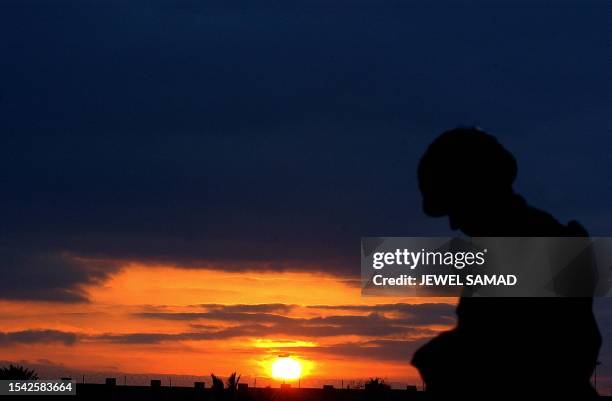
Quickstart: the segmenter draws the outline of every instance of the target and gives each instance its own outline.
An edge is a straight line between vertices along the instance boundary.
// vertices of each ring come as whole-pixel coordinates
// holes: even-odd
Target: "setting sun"
[[[272,366],[272,376],[277,379],[288,380],[294,380],[299,379],[301,375],[302,369],[300,362],[290,357],[281,357],[273,363]]]

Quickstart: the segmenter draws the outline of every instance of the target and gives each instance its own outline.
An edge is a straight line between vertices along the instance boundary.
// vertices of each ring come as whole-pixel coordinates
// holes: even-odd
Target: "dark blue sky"
[[[2,185],[0,237],[11,271],[39,272],[39,257],[61,265],[60,251],[86,256],[170,261],[195,267],[204,260],[225,261],[229,268],[244,268],[243,261],[273,260],[278,267],[317,264],[357,273],[357,244],[361,235],[447,234],[447,222],[422,216],[414,169],[425,146],[441,131],[459,125],[476,124],[497,135],[519,160],[518,188],[534,205],[550,211],[563,221],[578,218],[593,234],[610,234],[611,160],[610,151],[610,10],[607,1],[404,1],[204,2],[187,0],[159,2],[21,1],[0,2],[0,181]],[[105,276],[105,268],[83,273],[71,266],[76,282]]]

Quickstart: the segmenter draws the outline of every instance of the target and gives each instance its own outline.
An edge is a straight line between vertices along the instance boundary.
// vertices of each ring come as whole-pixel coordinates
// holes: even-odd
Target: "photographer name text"
[[[486,275],[484,274],[459,276],[461,275],[444,275],[428,274],[417,276],[404,274],[394,277],[386,277],[382,275],[374,275],[371,282],[376,286],[515,286],[518,280],[516,275]]]

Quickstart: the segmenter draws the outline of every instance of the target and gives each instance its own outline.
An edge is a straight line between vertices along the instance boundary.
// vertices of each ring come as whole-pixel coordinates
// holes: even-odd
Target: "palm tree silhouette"
[[[226,391],[230,397],[234,395],[237,390],[239,381],[241,376],[239,374],[238,377],[236,372],[233,372],[228,378],[226,383],[227,387],[226,386]]]
[[[236,395],[239,382],[241,376],[234,371],[228,378],[224,386],[223,380],[219,377],[211,373],[212,382],[212,388],[213,396],[215,400],[233,399]]]
[[[28,369],[22,366],[16,366],[11,364],[7,367],[0,368],[0,380],[38,380],[38,375],[34,370]]]

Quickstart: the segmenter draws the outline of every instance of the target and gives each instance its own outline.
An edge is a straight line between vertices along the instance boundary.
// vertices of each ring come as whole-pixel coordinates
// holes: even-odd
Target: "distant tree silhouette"
[[[16,366],[11,364],[7,367],[0,368],[0,380],[38,380],[38,375],[34,370],[28,369],[22,366]]]
[[[385,394],[391,388],[382,378],[377,377],[371,378],[364,384],[364,389],[365,395],[367,400],[374,401],[379,400],[384,398]]]
[[[215,399],[219,400],[223,399],[224,388],[224,384],[222,379],[215,375],[211,373],[212,383],[212,392]]]
[[[239,381],[241,376],[236,373],[237,372],[233,372],[229,377],[226,382],[227,388],[226,387],[226,391],[231,397],[237,390]]]
[[[212,389],[213,397],[217,400],[231,400],[236,398],[237,390],[241,375],[237,375],[237,372],[233,372],[228,378],[225,384],[221,378],[211,373],[212,383]]]
[[[386,384],[384,379],[377,377],[373,378],[370,378],[364,385],[365,390],[372,390],[377,391],[386,390],[390,389],[390,385]]]

